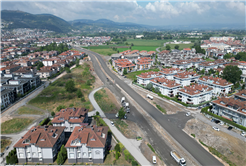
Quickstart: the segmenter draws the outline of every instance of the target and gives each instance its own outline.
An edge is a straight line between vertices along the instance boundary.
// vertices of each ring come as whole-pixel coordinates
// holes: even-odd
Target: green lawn
[[[171,41],[173,40],[153,40],[137,39],[128,39],[126,42],[129,44],[133,43],[135,47],[136,46],[149,46],[162,47],[165,42]]]
[[[131,50],[139,50],[140,51],[144,50],[149,51],[156,51],[156,48],[158,48],[158,46],[133,46],[132,45]],[[116,50],[119,50],[119,52],[126,51],[124,50],[129,50],[129,48],[119,48]]]
[[[34,121],[33,120],[32,118],[13,118],[13,119],[6,121],[1,124],[1,133],[3,134],[7,134],[19,132],[21,131],[25,128]]]
[[[17,112],[19,114],[35,114],[40,115],[44,114],[44,112],[29,108],[30,107],[23,106],[19,108]]]
[[[95,77],[90,73],[89,68],[90,70],[90,65],[86,63],[85,62],[82,66],[75,68],[69,73],[60,78],[51,84],[46,88],[36,97],[31,100],[30,100],[28,104],[30,104],[48,111],[56,111],[56,108],[61,105],[64,105],[65,107],[69,107],[69,105],[73,105],[75,107],[83,107],[89,109],[90,111],[94,109],[90,102],[88,98],[88,94],[90,93],[93,88],[92,84],[95,82]],[[67,92],[65,86],[67,81],[70,81],[68,80],[73,80],[75,84],[75,88],[77,88],[72,92]],[[77,97],[77,91],[79,90],[82,92],[84,100],[80,100],[82,99]],[[88,80],[90,80],[90,84],[86,84]]]
[[[90,49],[90,51],[96,52],[96,53],[104,55],[107,55],[112,56],[110,55],[115,54],[119,52],[115,51],[111,48],[106,48],[100,49],[94,48],[96,49],[92,48],[94,49]]]
[[[139,71],[127,73],[126,77],[132,80],[134,80],[136,77],[136,75],[141,75],[139,74],[151,71],[155,71],[156,72],[160,70],[157,68],[156,69],[152,69]]]
[[[206,61],[216,61],[209,58],[206,58]]]

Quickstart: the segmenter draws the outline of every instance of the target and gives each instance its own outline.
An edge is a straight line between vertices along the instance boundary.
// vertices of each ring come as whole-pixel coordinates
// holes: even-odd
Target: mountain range
[[[127,22],[116,22],[106,19],[93,20],[87,19],[79,19],[71,21],[66,21],[63,19],[58,17],[51,14],[31,14],[26,12],[13,10],[1,10],[1,16],[2,22],[12,22],[8,25],[7,29],[22,28],[34,28],[51,30],[60,33],[65,33],[69,32],[73,29],[76,30],[80,30],[89,32],[94,31],[94,32],[104,30],[109,31],[128,30],[128,31],[135,30],[143,31],[154,30],[198,30],[231,29],[245,29],[244,24],[213,24],[197,25],[199,24],[187,25],[174,25],[156,26],[152,26]]]

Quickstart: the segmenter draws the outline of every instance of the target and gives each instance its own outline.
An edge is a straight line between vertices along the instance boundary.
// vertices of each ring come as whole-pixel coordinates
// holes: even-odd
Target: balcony
[[[192,101],[188,101],[185,103],[189,104],[193,104],[193,102]]]

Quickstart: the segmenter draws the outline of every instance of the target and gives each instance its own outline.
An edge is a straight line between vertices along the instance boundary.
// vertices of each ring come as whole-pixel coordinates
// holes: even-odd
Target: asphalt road
[[[137,93],[123,81],[121,80],[110,71],[106,65],[106,64],[99,54],[83,49],[80,50],[83,51],[90,55],[91,55],[92,60],[94,68],[100,79],[104,82],[106,81],[106,77],[98,65],[94,65],[98,61],[93,57],[96,56],[105,72],[127,93],[143,108],[147,111],[149,115],[153,117],[174,139],[178,142],[202,165],[207,165],[211,166],[224,165],[221,163],[209,153],[205,150],[195,141],[185,133],[182,130],[184,122],[181,122],[185,120],[184,116],[179,117],[179,115],[175,119],[175,115],[164,115],[153,106],[150,104]],[[164,141],[158,140],[154,142],[160,147],[164,148],[168,148],[164,150],[160,150],[161,155],[165,156],[164,161],[169,165],[174,165],[170,158],[170,153],[171,149],[167,146],[162,144]],[[153,131],[147,130],[150,134],[156,135],[157,133]],[[137,123],[144,125],[143,123],[149,123],[145,121]],[[137,116],[143,116],[137,111],[133,113],[140,114]],[[160,149],[162,148],[157,148]]]

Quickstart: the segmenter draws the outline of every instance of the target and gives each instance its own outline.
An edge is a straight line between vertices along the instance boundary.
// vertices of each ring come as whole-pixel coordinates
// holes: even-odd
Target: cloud
[[[142,2],[127,0],[129,1],[119,1],[121,2],[113,1],[62,1],[58,2],[54,1],[49,2],[47,1],[21,1],[17,2],[5,1],[2,2],[2,9],[15,10],[20,10],[35,14],[49,13],[69,21],[77,19],[90,19],[95,20],[103,18],[121,22],[130,22],[153,25],[179,24],[204,23],[230,23],[245,22],[245,3],[232,1],[228,2],[221,2],[213,1],[203,2],[193,1],[195,2],[187,1],[178,1],[172,2],[166,1],[158,1]]]

